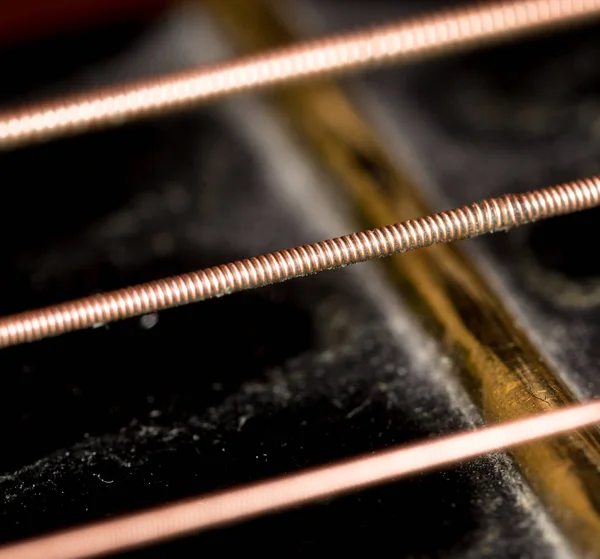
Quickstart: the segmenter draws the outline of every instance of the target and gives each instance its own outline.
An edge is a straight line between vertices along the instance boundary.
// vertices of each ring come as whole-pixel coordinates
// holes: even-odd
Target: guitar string
[[[444,53],[555,27],[584,21],[600,14],[600,0],[521,0],[480,5],[447,11],[356,32],[341,34],[223,63],[219,63],[183,73],[167,75],[155,79],[117,86],[0,112],[0,149],[10,149],[36,142],[84,132],[186,108],[244,91],[261,89],[326,74],[340,73],[397,62],[414,60],[424,56]]]
[[[198,497],[106,521],[99,522],[13,544],[0,548],[0,559],[87,559],[154,544],[178,537],[250,519],[262,515],[277,512],[301,505],[394,481],[419,473],[437,469],[480,456],[486,453],[503,450],[537,440],[565,433],[600,423],[600,401],[591,401],[500,424],[375,453],[273,479]]]
[[[281,282],[407,251],[510,229],[525,224],[594,207],[600,205],[600,176],[580,180],[519,194],[508,194],[501,197],[488,199],[458,208],[395,224],[250,258],[90,296],[67,302],[0,318],[0,348],[38,340],[217,297]]]

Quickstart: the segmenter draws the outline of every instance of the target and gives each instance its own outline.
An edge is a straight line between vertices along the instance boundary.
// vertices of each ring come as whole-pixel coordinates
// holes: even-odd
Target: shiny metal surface
[[[449,50],[535,31],[541,28],[573,23],[600,14],[600,2],[596,0],[521,0],[473,7],[372,29],[302,44],[275,52],[175,75],[167,75],[151,81],[117,87],[49,102],[41,105],[6,111],[0,115],[0,149],[16,147],[35,141],[45,140],[160,114],[248,90],[254,90],[301,79],[404,60],[411,60],[434,52],[445,53]]]
[[[541,358],[538,349],[504,302],[502,294],[495,291],[495,284],[488,282],[480,269],[482,261],[461,246],[439,245],[425,251],[416,251],[390,260],[390,274],[398,289],[410,303],[417,318],[448,353],[463,373],[463,382],[488,420],[509,419],[542,410],[555,408],[578,399],[563,381],[562,374]],[[303,139],[308,151],[328,169],[368,224],[377,225],[423,213],[435,198],[432,192],[434,185],[423,181],[423,175],[415,172],[414,162],[399,146],[412,145],[411,129],[401,130],[405,118],[410,124],[411,106],[402,105],[398,96],[388,97],[382,109],[389,125],[398,131],[394,142],[390,142],[370,110],[368,88],[342,88],[333,81],[325,81],[281,90],[274,103]],[[582,555],[599,553],[600,510],[595,497],[600,489],[600,448],[596,436],[558,443],[542,442],[516,450],[514,454],[526,478]],[[300,28],[315,33],[321,15],[326,23],[334,12],[339,14],[338,22],[380,20],[410,9],[410,5],[379,1],[368,7],[362,3],[329,2],[305,18],[303,8],[312,3],[295,2],[276,11],[268,1],[252,10],[242,1],[210,2],[219,21],[243,49],[267,48],[294,40]],[[472,161],[462,169],[469,179],[452,183],[453,193],[465,196],[464,185],[497,178]],[[428,73],[424,66],[388,70],[369,78],[368,83],[387,76],[404,86],[411,73]],[[453,159],[455,137],[437,149],[435,157]],[[440,94],[439,84],[426,90],[433,99],[446,99],[446,93]],[[494,56],[495,48],[479,54],[484,63]],[[345,6],[352,7],[347,13],[335,12]],[[525,43],[513,46],[513,51],[524,48]],[[504,169],[500,158],[495,169]],[[427,167],[430,159],[426,158],[420,162]],[[432,80],[436,84],[435,65]],[[518,166],[509,170],[519,172]]]
[[[152,544],[191,533],[195,533],[250,519],[256,516],[276,512],[315,501],[362,489],[471,459],[479,455],[570,432],[576,429],[600,423],[600,402],[590,402],[565,409],[478,430],[378,453],[252,485],[206,496],[82,528],[0,548],[0,559],[88,559]]]
[[[401,223],[319,242],[160,280],[16,315],[0,318],[0,347],[6,347],[170,308],[281,282],[332,269],[442,243],[465,239],[499,231],[505,231],[517,226],[594,207],[600,204],[600,178],[594,177],[536,191],[477,202],[464,207]]]
[[[151,484],[145,485],[143,475],[129,476],[123,484],[124,494],[119,495],[119,473],[108,468],[109,476],[94,467],[94,460],[88,453],[86,465],[78,466],[77,458],[68,458],[69,451],[56,457],[46,457],[39,463],[12,476],[0,478],[7,505],[13,515],[2,512],[10,523],[18,524],[20,499],[15,500],[14,488],[25,480],[22,503],[34,503],[26,519],[36,518],[38,508],[36,504],[53,495],[43,484],[56,483],[56,493],[67,508],[71,506],[77,523],[85,513],[79,505],[70,505],[69,498],[60,493],[68,478],[63,472],[76,472],[76,476],[92,476],[99,472],[96,482],[102,484],[98,496],[114,496],[98,507],[98,512],[125,503],[129,506],[136,499],[134,486],[138,485],[145,497],[148,492],[152,499],[164,500],[167,484],[181,484],[189,495],[198,482],[196,476],[205,477],[203,483],[210,485],[221,478],[221,472],[233,467],[240,456],[243,475],[262,476],[278,465],[285,471],[296,470],[300,464],[296,461],[310,459],[310,448],[316,449],[320,443],[324,445],[317,455],[322,461],[330,451],[350,454],[348,447],[342,450],[345,441],[354,441],[359,445],[367,443],[379,448],[382,441],[376,442],[385,432],[402,437],[410,430],[404,417],[422,427],[442,409],[436,395],[421,406],[419,392],[425,390],[428,396],[439,389],[450,390],[452,376],[447,369],[437,377],[435,373],[441,363],[426,359],[425,376],[432,382],[421,384],[417,367],[412,360],[405,377],[399,376],[396,368],[404,361],[401,355],[387,356],[386,344],[371,346],[371,353],[362,351],[361,346],[371,344],[373,340],[366,330],[349,342],[354,350],[344,362],[335,346],[323,355],[323,360],[292,366],[304,368],[299,381],[295,384],[296,370],[275,371],[275,384],[265,384],[263,394],[260,382],[242,387],[239,400],[233,399],[230,408],[227,398],[221,408],[223,415],[214,416],[211,409],[207,415],[199,415],[193,420],[206,429],[204,419],[217,425],[213,441],[207,431],[194,431],[194,442],[199,437],[209,445],[217,443],[222,436],[241,441],[239,447],[227,447],[226,459],[222,454],[226,449],[217,448],[217,461],[212,475],[203,467],[211,458],[211,447],[192,444],[194,451],[183,461],[187,464],[199,464],[200,468],[191,466],[192,478],[185,479],[185,464],[180,460],[175,476],[163,475],[164,486],[156,493]],[[405,286],[397,286],[412,306],[414,314],[405,316],[389,307],[384,315],[393,317],[392,323],[409,321],[400,339],[402,347],[416,346],[410,349],[411,356],[437,352],[411,336],[421,323],[435,323],[439,331],[431,330],[432,340],[437,340],[447,353],[445,358],[464,373],[470,374],[466,384],[473,399],[480,404],[487,419],[492,421],[525,415],[534,411],[551,410],[571,400],[572,396],[561,384],[554,370],[538,360],[538,355],[528,342],[527,333],[520,332],[491,289],[474,272],[467,258],[457,258],[452,246],[439,245],[428,251],[417,251],[392,259],[387,263],[393,271],[392,278],[401,280]],[[416,491],[412,497],[398,501],[412,504],[403,523],[397,523],[402,513],[394,499],[394,487],[387,487],[381,494],[390,506],[387,515],[382,515],[383,509],[368,509],[362,503],[358,507],[358,524],[345,524],[341,537],[330,534],[320,537],[319,542],[332,542],[338,551],[342,545],[351,546],[362,525],[370,524],[369,534],[379,534],[368,541],[383,541],[389,536],[394,537],[398,525],[407,526],[401,548],[408,555],[424,553],[427,557],[442,553],[444,557],[457,553],[461,558],[496,552],[503,557],[571,557],[555,535],[553,523],[546,521],[536,499],[514,502],[509,495],[523,499],[528,493],[522,489],[520,476],[505,462],[495,462],[496,457],[487,457],[480,464],[498,464],[497,476],[487,465],[478,476],[475,469],[464,471],[464,479],[481,481],[475,493],[461,484],[460,478],[453,477],[453,483],[442,483],[434,492]],[[351,199],[361,200],[370,219],[377,225],[426,213],[408,191],[396,198],[393,190],[407,188],[390,155],[379,149],[376,137],[352,109],[348,110],[347,99],[334,88],[322,84],[313,88],[307,87],[293,110],[287,105],[285,116],[308,141],[310,157],[315,160],[323,155],[324,167],[340,179],[341,184],[348,189]],[[593,506],[597,477],[597,431],[573,432],[569,437],[545,440],[514,450],[517,461],[539,496],[576,546],[593,554],[597,541],[597,517]],[[135,356],[133,360],[114,359],[120,355],[107,343],[98,345],[99,351],[86,351],[78,346],[81,341],[97,339],[106,333],[104,329],[7,350],[3,354],[9,364],[13,358],[17,364],[21,356],[30,363],[48,347],[46,357],[38,365],[46,366],[54,383],[60,384],[61,370],[69,360],[77,361],[77,383],[100,361],[106,365],[97,368],[104,383],[123,388],[132,373],[140,385],[132,390],[138,395],[148,375],[144,367],[156,367],[156,354],[169,355],[169,362],[183,363],[181,353],[186,351],[185,340],[191,341],[192,349],[186,349],[196,362],[199,335],[207,346],[211,345],[210,340],[220,339],[212,330],[218,320],[209,322],[209,330],[199,330],[197,321],[192,320],[182,331],[184,341],[173,328],[162,328],[163,336],[144,344],[131,348],[133,339],[125,335],[126,344],[123,349]],[[239,347],[230,333],[238,321],[232,319],[227,310],[236,309],[237,297],[221,301],[210,307],[211,302],[188,309],[190,316],[202,316],[206,308],[215,308],[217,319],[223,318],[230,348]],[[299,405],[299,413],[302,420],[319,417],[318,409],[324,393],[338,412],[326,412],[320,416],[324,422],[313,430],[308,438],[293,420],[286,423],[286,415]],[[78,446],[79,457],[83,448],[104,448],[121,456],[132,451],[134,457],[137,440],[120,437],[101,443],[93,439],[88,447]],[[437,527],[440,541],[415,542],[410,526]],[[334,279],[358,272],[376,270],[374,265],[349,269],[340,275],[328,274],[314,278],[336,286],[333,292],[339,292],[341,284]],[[248,549],[250,541],[262,541],[260,527],[256,533],[251,527],[245,538],[225,536],[221,545],[235,546],[236,541]],[[470,512],[474,525],[455,523],[455,518],[461,518],[460,501],[469,501],[468,508],[479,502],[479,513]],[[280,430],[284,433],[281,440],[292,448],[290,463],[270,440],[270,432]],[[454,402],[442,416],[440,425],[444,430],[449,427],[457,409],[464,410],[464,404]],[[246,113],[247,120],[262,124],[255,128],[254,144],[260,144],[263,136],[270,135],[261,118],[254,120]],[[211,391],[205,387],[199,392],[184,391],[194,401],[193,414],[201,414],[198,394]],[[385,399],[385,427],[378,426],[377,402],[380,397]],[[227,379],[231,372],[227,367],[229,356],[222,355],[218,358],[222,371],[217,380]],[[286,331],[285,342],[293,338],[288,330],[293,322],[276,320],[275,327],[278,331]],[[161,443],[168,452],[180,452],[182,442],[170,442],[170,435]],[[346,506],[339,504],[336,518],[330,515],[325,523],[329,532],[339,516],[346,514]],[[253,467],[254,449],[264,446],[266,452],[264,462]],[[444,509],[444,501],[453,494],[451,506],[459,505],[459,512],[452,508],[440,514],[440,521],[436,524],[437,509]],[[275,194],[287,187],[289,172],[287,168],[282,179],[273,182]],[[209,361],[205,357],[191,376],[205,378]],[[252,18],[244,18],[241,10],[244,34],[260,30],[260,26],[253,27]],[[313,532],[319,523],[313,512],[304,516],[308,523],[298,522],[295,526],[313,526]],[[176,315],[173,311],[155,316],[150,329]],[[270,144],[270,166],[283,152],[279,145]],[[388,534],[374,526],[386,526],[386,516],[397,527]],[[218,246],[223,246],[223,238],[233,233],[222,223]],[[115,395],[105,395],[92,400],[105,407]],[[354,396],[347,401],[339,398],[345,384]],[[245,189],[252,185],[243,173],[243,189],[236,191],[244,200]],[[311,310],[319,305],[320,298],[309,296],[307,305]],[[339,435],[328,441],[325,436],[333,423]],[[178,429],[188,432],[189,426],[176,413]],[[406,398],[406,415],[396,413],[396,406]],[[156,405],[151,415],[156,417],[171,407]],[[304,281],[290,284],[292,292],[302,292]],[[176,365],[169,367],[167,385],[178,372]],[[324,362],[335,363],[326,377],[321,368]],[[319,321],[329,324],[331,311],[325,310]],[[154,458],[142,452],[139,459],[162,464]],[[245,208],[252,224],[259,217],[249,208]],[[273,36],[262,27],[261,41],[270,40]],[[88,429],[75,417],[69,417],[69,424],[76,422],[79,429]],[[68,274],[70,264],[68,253],[61,257]],[[281,231],[286,235],[292,225],[284,219]],[[305,384],[312,374],[314,383],[312,390],[305,390]],[[379,307],[389,305],[389,300],[380,293]],[[426,511],[426,521],[418,523],[419,509]],[[355,297],[349,307],[354,310],[363,297]],[[251,241],[245,227],[241,225],[244,241]],[[203,356],[212,351],[218,352],[218,348],[203,347]],[[251,449],[252,457],[243,458],[245,446]],[[182,522],[181,514],[175,514],[172,519],[175,524]],[[239,155],[234,158],[228,150],[227,162],[238,161]],[[242,349],[245,369],[251,361]],[[326,181],[316,180],[312,186],[322,188]],[[296,530],[291,529],[295,541],[303,535]],[[28,394],[21,406],[25,409],[32,395]],[[355,367],[357,372],[356,377],[349,377],[348,372]],[[45,523],[55,521],[46,514],[42,514]],[[221,189],[230,191],[227,182],[221,181]],[[372,287],[365,281],[361,288],[366,292]],[[231,422],[236,436],[227,433]],[[332,252],[325,247],[322,257],[328,256]],[[384,386],[389,380],[398,390]],[[318,213],[315,201],[319,198],[313,197],[314,214]],[[357,327],[356,314],[353,310],[353,327]],[[290,89],[288,99],[298,100]],[[434,500],[427,506],[427,495],[432,495]],[[260,182],[273,180],[268,173]],[[184,145],[185,133],[177,135]],[[356,432],[354,428],[361,425],[365,430]],[[155,525],[149,527],[150,532],[157,533]],[[130,465],[121,467],[120,472],[126,472]],[[54,412],[46,418],[52,424]],[[260,313],[253,316],[252,328]],[[36,484],[35,495],[28,491]],[[88,262],[95,261],[92,255],[86,257]],[[370,516],[361,522],[360,514]],[[110,384],[111,375],[119,380]],[[62,251],[60,245],[49,250]],[[132,326],[125,323],[123,333]],[[198,189],[193,179],[191,190]],[[225,319],[218,314],[219,304]],[[182,394],[180,385],[174,393]],[[234,479],[229,472],[224,479]],[[250,429],[245,429],[250,416]],[[217,196],[213,184],[212,197]],[[433,421],[434,431],[440,427]],[[69,349],[61,354],[60,347]],[[256,254],[257,250],[250,250],[248,254]],[[17,415],[22,412],[16,404]],[[444,529],[450,521],[452,528]],[[459,230],[461,221],[454,224]],[[156,476],[159,470],[149,471]],[[404,378],[404,383],[398,383],[399,378]],[[95,542],[106,538],[106,533]],[[216,262],[227,261],[217,257]],[[94,363],[88,358],[95,355]],[[90,503],[83,498],[81,504]],[[86,265],[73,262],[74,266]],[[500,509],[493,508],[500,502]],[[406,283],[414,289],[406,289]],[[357,496],[357,504],[363,496]],[[30,390],[35,394],[34,384]],[[316,235],[317,240],[325,235]],[[233,449],[233,458],[228,454]],[[163,149],[167,142],[162,140]],[[265,208],[264,215],[270,215]]]

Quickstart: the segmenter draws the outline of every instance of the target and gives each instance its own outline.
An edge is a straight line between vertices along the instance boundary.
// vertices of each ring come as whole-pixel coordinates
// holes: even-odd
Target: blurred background
[[[381,263],[368,264],[2,351],[0,355],[0,538],[3,542],[337,459],[482,424],[482,388],[465,382],[460,359],[440,341],[443,336],[422,319],[409,289]],[[299,130],[293,100],[283,106],[270,95],[248,95],[189,111],[0,154],[2,266],[0,312],[7,314],[358,230],[368,225],[361,207]],[[344,137],[341,117],[338,145],[350,149],[378,142],[407,177],[408,187],[385,175],[367,150],[357,156],[385,203],[403,216],[406,187],[429,209],[437,210],[504,193],[528,190],[598,173],[600,128],[600,26],[591,22],[582,26],[404,66],[375,70],[342,81],[340,92],[361,118],[369,137]],[[280,37],[305,38],[403,18],[449,5],[448,1],[322,0],[183,2],[160,0],[23,0],[0,3],[0,103],[5,110],[36,100],[196,67],[260,48]],[[576,551],[509,456],[499,453],[452,469],[144,551],[126,557],[183,556],[205,550],[294,555],[394,548],[402,557],[571,557]],[[547,364],[576,398],[600,397],[600,266],[588,247],[596,238],[597,210],[462,244],[462,257],[484,279],[536,349],[536,360]],[[450,286],[466,322],[484,345],[512,344],[487,332],[481,302],[468,301],[458,286]],[[303,108],[307,128],[321,129],[323,114]],[[237,36],[226,23],[245,20]]]

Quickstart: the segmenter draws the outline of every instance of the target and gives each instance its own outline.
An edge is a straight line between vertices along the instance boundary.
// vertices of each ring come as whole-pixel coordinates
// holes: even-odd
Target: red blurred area
[[[152,16],[170,3],[169,0],[0,0],[0,46],[49,38],[55,35],[125,20],[142,19]]]

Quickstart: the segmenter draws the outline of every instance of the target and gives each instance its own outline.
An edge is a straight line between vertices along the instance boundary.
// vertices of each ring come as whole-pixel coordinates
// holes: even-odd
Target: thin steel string
[[[176,537],[238,522],[300,505],[393,481],[421,472],[439,468],[477,457],[486,453],[505,449],[536,440],[565,433],[600,422],[600,401],[592,401],[506,423],[401,447],[274,479],[199,497],[111,520],[101,522],[0,548],[0,559],[87,559],[156,543]]]
[[[323,74],[347,72],[376,65],[411,60],[422,56],[475,45],[481,42],[502,40],[511,36],[578,22],[590,17],[600,15],[600,0],[522,0],[487,4],[448,11],[357,32],[342,34],[220,64],[216,64],[189,72],[167,75],[154,79],[77,95],[0,113],[0,149],[9,149],[35,142],[73,134],[188,107],[207,101],[248,90],[255,90]]]
[[[600,204],[600,176],[581,180],[520,194],[509,194],[420,218],[234,262],[43,308],[0,318],[0,348],[41,339],[216,297],[280,282],[436,244],[459,240],[508,229],[539,220],[591,208]]]

